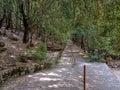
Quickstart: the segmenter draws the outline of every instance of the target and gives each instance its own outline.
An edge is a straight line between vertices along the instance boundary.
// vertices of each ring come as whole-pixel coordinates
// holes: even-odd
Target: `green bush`
[[[104,58],[99,54],[91,52],[88,54],[89,61],[92,62],[105,62]]]
[[[47,48],[45,43],[41,42],[38,46],[38,48],[33,50],[29,50],[25,53],[28,55],[32,55],[35,59],[36,60],[44,60],[46,56]]]
[[[38,46],[38,50],[42,52],[47,52],[47,47],[45,43],[44,42],[40,42]]]

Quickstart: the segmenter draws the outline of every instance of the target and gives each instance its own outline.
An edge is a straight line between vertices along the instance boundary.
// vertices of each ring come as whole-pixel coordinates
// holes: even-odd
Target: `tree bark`
[[[23,43],[27,43],[29,40],[29,30],[28,19],[26,15],[25,14],[24,10],[23,3],[21,3],[19,8],[21,13],[23,17],[23,23],[25,30],[24,30]]]

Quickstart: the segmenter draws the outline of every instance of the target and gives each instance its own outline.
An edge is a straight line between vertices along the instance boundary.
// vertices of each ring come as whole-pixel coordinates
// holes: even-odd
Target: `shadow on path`
[[[67,46],[63,52],[60,62],[57,66],[50,70],[45,71],[21,77],[11,80],[5,84],[3,86],[0,90],[83,90],[83,65],[85,64],[87,67],[87,90],[120,90],[120,83],[117,79],[111,72],[111,71],[106,64],[102,63],[91,63],[87,62],[83,59],[81,58],[79,54],[79,50],[77,46],[75,45],[67,45]],[[73,68],[72,62],[73,64],[73,59],[71,53],[70,47],[72,47],[72,51],[74,55],[76,62],[76,66],[75,64]]]

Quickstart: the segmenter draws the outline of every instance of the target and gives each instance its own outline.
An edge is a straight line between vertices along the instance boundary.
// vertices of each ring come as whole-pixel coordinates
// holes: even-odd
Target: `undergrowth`
[[[28,55],[32,55],[35,59],[36,60],[40,60],[40,61],[45,59],[46,58],[47,48],[45,43],[41,42],[40,42],[38,46],[38,48],[32,50],[28,50],[25,52],[27,56]]]
[[[91,52],[89,53],[88,54],[89,62],[105,62],[105,61],[104,57],[97,53]]]

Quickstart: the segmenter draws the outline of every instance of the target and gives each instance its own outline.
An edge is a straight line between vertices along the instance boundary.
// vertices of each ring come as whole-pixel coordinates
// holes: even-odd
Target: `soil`
[[[22,52],[26,50],[26,45],[22,43],[22,39],[20,38],[21,36],[22,35],[18,36],[14,34],[19,40],[17,41],[12,40],[8,37],[13,34],[14,33],[12,33],[9,31],[7,31],[6,34],[6,36],[2,36],[1,34],[0,38],[0,42],[1,41],[5,43],[5,47],[7,50],[1,53],[0,54],[0,70],[2,70],[6,69],[10,67],[16,66],[20,64],[22,64],[22,63],[16,60],[17,54],[20,54],[18,53]]]
[[[18,60],[18,55],[27,50],[28,49],[26,44],[22,43],[22,40],[23,34],[21,31],[19,35],[16,34],[11,32],[11,30],[6,30],[6,35],[1,34],[0,37],[0,41],[5,43],[4,49],[5,47],[7,50],[1,53],[0,54],[0,70],[4,70],[8,68],[17,66],[22,64],[26,62],[20,62],[19,58]],[[50,50],[54,52],[54,51],[61,50],[62,46],[63,45],[57,44],[55,44],[54,47],[53,47],[49,45],[49,49],[47,50]],[[32,47],[32,49],[36,48],[37,45],[40,41],[34,38],[33,39],[34,43],[34,47]],[[2,28],[1,30],[0,28],[0,32],[3,33],[4,33],[4,28]]]

